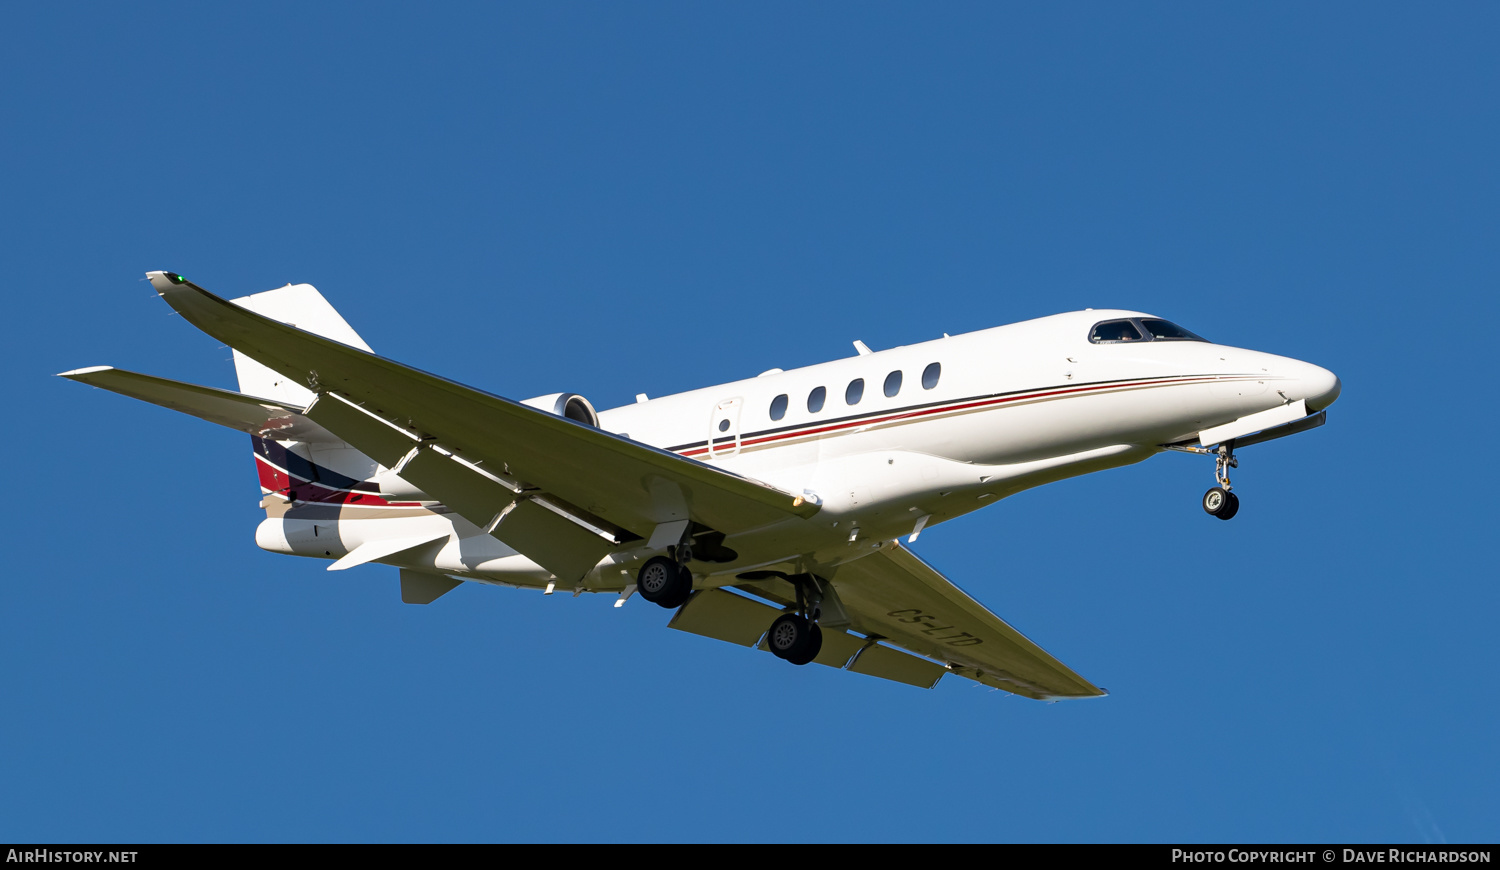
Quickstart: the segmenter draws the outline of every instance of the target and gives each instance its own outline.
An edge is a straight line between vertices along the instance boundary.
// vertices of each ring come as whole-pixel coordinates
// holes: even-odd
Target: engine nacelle
[[[556,393],[524,400],[521,404],[529,406],[597,428],[600,424],[597,412],[587,399],[577,394],[569,393]]]

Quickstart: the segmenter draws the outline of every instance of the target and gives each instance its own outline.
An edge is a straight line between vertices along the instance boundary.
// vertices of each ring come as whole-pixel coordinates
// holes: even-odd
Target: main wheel
[[[658,556],[647,561],[638,572],[636,588],[646,600],[666,608],[674,609],[682,605],[692,592],[692,575],[685,567],[668,558]]]
[[[805,649],[797,657],[788,657],[788,661],[796,665],[804,665],[813,661],[820,651],[822,642],[822,634],[820,626],[815,623],[810,623],[809,639]]]
[[[1235,516],[1239,510],[1240,502],[1236,494],[1228,491],[1225,505],[1221,512],[1217,515],[1219,519],[1227,521]]]
[[[817,627],[798,614],[788,613],[781,616],[773,623],[768,631],[767,641],[770,651],[778,657],[799,664],[804,664],[817,654],[815,649],[812,655],[807,655],[807,650],[813,645],[814,631]],[[818,645],[821,645],[821,633],[819,629],[817,636]],[[806,655],[806,661],[801,660]]]

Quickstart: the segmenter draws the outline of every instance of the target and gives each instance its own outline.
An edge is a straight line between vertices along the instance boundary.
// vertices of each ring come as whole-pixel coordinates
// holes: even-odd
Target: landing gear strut
[[[767,634],[767,645],[773,654],[796,665],[804,665],[811,662],[821,650],[822,632],[817,622],[821,613],[819,602],[821,597],[816,592],[816,585],[799,578],[807,575],[785,577],[795,585],[797,592],[797,611],[783,614],[770,627]],[[806,595],[805,591],[812,591],[812,596]]]
[[[637,575],[637,588],[643,598],[668,609],[674,609],[684,604],[692,592],[693,580],[692,575],[686,565],[686,557],[679,561],[678,556],[687,556],[687,546],[670,548],[671,557],[661,556],[653,557],[644,564]]]
[[[1239,499],[1232,491],[1228,472],[1228,468],[1237,468],[1238,463],[1233,453],[1233,442],[1229,441],[1219,447],[1216,456],[1216,479],[1219,485],[1208,490],[1204,495],[1202,501],[1203,509],[1210,515],[1226,521],[1235,516],[1239,508]]]

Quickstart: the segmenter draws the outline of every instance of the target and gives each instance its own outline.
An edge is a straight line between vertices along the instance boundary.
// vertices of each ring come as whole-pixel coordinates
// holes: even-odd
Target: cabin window
[[[808,397],[807,406],[808,411],[814,413],[821,411],[824,407],[826,396],[826,387],[820,386],[811,391]]]
[[[935,362],[928,365],[924,370],[922,376],[922,387],[926,390],[930,390],[936,387],[939,381],[941,373],[941,363]]]
[[[720,420],[718,424],[718,429],[721,433],[727,431],[730,427],[730,423],[729,419],[725,418]]]
[[[770,408],[770,416],[773,421],[781,420],[785,416],[788,406],[789,399],[787,394],[783,394],[775,397],[772,402]]]
[[[886,397],[894,397],[899,393],[902,383],[902,372],[899,370],[890,372],[885,380],[883,387],[883,392]]]
[[[862,398],[864,387],[864,380],[861,378],[852,380],[846,389],[845,399],[847,405],[854,405],[859,403]]]
[[[1143,319],[1139,321],[1151,335],[1154,340],[1177,340],[1200,341],[1206,342],[1207,340],[1173,323],[1159,319]]]
[[[1138,341],[1143,339],[1142,334],[1130,320],[1103,321],[1095,326],[1090,336],[1090,341],[1094,343],[1106,343]]]

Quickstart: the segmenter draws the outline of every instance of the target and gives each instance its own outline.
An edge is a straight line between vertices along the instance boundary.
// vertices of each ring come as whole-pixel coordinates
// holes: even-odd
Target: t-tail
[[[366,509],[420,509],[419,495],[376,463],[300,413],[315,397],[310,389],[234,349],[233,356],[239,392],[186,383],[105,366],[77,369],[61,376],[195,416],[249,434],[264,507],[270,517],[280,517],[294,505],[320,505],[328,509],[318,513],[334,521],[351,508]],[[306,283],[288,286],[231,300],[241,307],[365,351],[371,349],[314,287]],[[173,273],[149,273],[153,283],[174,281]]]

